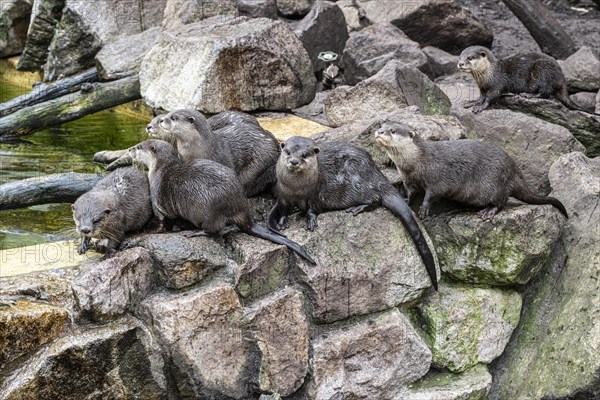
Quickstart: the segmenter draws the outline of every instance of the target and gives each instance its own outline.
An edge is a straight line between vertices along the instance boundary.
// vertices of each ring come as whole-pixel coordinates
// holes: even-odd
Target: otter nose
[[[295,166],[299,165],[299,160],[297,159],[291,159],[290,162],[291,165]]]
[[[152,129],[152,125],[150,123],[148,126],[147,124],[146,131],[148,132]]]
[[[89,234],[91,231],[91,229],[87,227],[84,227],[80,228],[81,233],[85,234]]]
[[[462,62],[458,62],[458,66],[459,68],[464,66],[464,63]]]

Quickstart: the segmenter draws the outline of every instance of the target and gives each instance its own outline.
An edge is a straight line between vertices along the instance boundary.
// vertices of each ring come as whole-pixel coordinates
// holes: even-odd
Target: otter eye
[[[397,133],[396,132],[396,130],[392,128],[391,130],[390,128],[390,132],[393,134]]]
[[[286,155],[290,155],[290,151],[288,149],[284,149],[284,151]]]
[[[310,155],[308,153],[304,153],[300,156],[303,158],[306,158]]]

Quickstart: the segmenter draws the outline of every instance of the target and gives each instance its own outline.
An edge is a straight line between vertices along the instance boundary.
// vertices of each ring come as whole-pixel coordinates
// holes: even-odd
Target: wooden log
[[[543,52],[552,56],[558,59],[564,59],[577,51],[577,47],[571,38],[565,31],[550,11],[538,0],[501,0],[524,25],[538,44]]]
[[[81,118],[86,115],[141,98],[138,76],[131,76],[115,81],[91,84],[90,91],[81,91],[70,94],[29,107],[21,109],[0,119],[0,136],[17,136],[29,134],[45,128]]]
[[[0,210],[22,208],[34,205],[52,203],[74,202],[79,196],[93,188],[102,177],[101,175],[70,172],[68,173],[61,173],[21,180],[0,185]]]
[[[48,84],[40,84],[35,86],[32,91],[24,95],[15,98],[0,104],[0,117],[10,114],[22,108],[30,106],[59,97],[72,92],[79,90],[83,83],[92,83],[98,81],[98,74],[96,68],[91,68],[79,74]]]

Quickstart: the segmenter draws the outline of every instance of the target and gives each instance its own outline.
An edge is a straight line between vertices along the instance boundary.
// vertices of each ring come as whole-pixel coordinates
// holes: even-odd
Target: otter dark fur
[[[79,197],[72,206],[76,228],[81,237],[81,242],[77,253],[82,254],[87,251],[91,238],[108,239],[106,257],[112,257],[127,233],[141,230],[152,218],[152,210],[148,180],[145,174],[137,169],[131,168],[121,168],[102,179],[93,189]]]
[[[209,126],[212,131],[216,131],[225,127],[235,125],[252,124],[260,128],[260,126],[256,118],[251,115],[237,111],[227,111],[214,115],[207,120]]]
[[[223,120],[214,122],[216,126],[224,125],[222,128],[213,132],[202,114],[194,110],[186,109],[170,112],[160,120],[161,131],[164,139],[173,144],[183,161],[202,159],[209,159],[222,164],[234,170],[243,185],[246,196],[251,197],[261,194],[271,189],[275,182],[275,164],[280,152],[277,140],[271,133],[261,128],[258,124],[245,122],[223,125]]]
[[[441,141],[437,142],[422,140],[406,127],[396,123],[386,123],[376,133],[376,139],[385,149],[400,173],[410,202],[417,191],[425,191],[425,196],[418,214],[420,218],[427,218],[432,201],[443,198],[456,201],[472,207],[485,207],[480,213],[480,217],[485,220],[492,220],[495,214],[505,206],[509,196],[530,204],[550,204],[557,208],[568,219],[567,210],[560,201],[552,197],[535,195],[527,186],[521,172],[512,158],[503,150],[494,144],[470,140]]]
[[[182,217],[207,234],[218,234],[228,225],[235,225],[248,234],[286,246],[313,264],[314,260],[310,256],[300,245],[253,222],[249,202],[244,195],[242,187],[233,170],[212,160],[202,159],[189,162],[184,162],[179,159],[173,147],[166,142],[158,140],[147,140],[131,148],[130,153],[134,161],[145,164],[149,170],[150,192],[154,211],[161,224],[162,231],[167,221]]]
[[[506,93],[519,94],[525,97],[539,97],[546,98],[553,95],[564,105],[568,108],[576,110],[585,111],[575,104],[569,97],[565,77],[559,65],[555,59],[545,54],[539,53],[527,53],[519,54],[502,59],[497,59],[489,49],[481,46],[471,46],[462,51],[458,63],[458,69],[472,74],[482,94],[479,99],[466,103],[465,108],[473,107],[473,112],[478,113],[485,109],[501,95]]]
[[[327,211],[346,210],[354,215],[382,206],[387,208],[400,219],[410,234],[422,258],[433,285],[437,289],[437,277],[434,258],[412,212],[399,193],[377,167],[368,152],[348,144],[329,142],[318,145],[311,139],[300,137],[293,137],[281,144],[282,152],[277,164],[277,182],[276,186],[277,202],[269,213],[268,222],[269,229],[276,230],[287,227],[287,215],[295,207],[306,213],[307,227],[310,231],[317,227],[317,214]]]

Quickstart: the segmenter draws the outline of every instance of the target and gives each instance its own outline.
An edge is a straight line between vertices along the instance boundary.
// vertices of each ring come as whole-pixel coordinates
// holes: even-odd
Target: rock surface
[[[570,96],[571,100],[577,105],[586,111],[590,113],[594,113],[596,105],[596,93],[592,92],[578,92]]]
[[[277,4],[276,0],[237,0],[237,4],[238,12],[240,16],[257,17],[264,17],[273,19],[277,19]]]
[[[579,50],[563,61],[559,60],[559,64],[564,72],[567,84],[571,90],[584,91],[595,91],[600,89],[600,57],[597,52],[587,46],[582,46]]]
[[[41,70],[46,62],[49,46],[54,34],[55,29],[62,15],[62,9],[65,4],[65,0],[34,0],[24,48],[19,60],[17,67],[18,70],[31,71]]]
[[[278,13],[285,17],[290,17],[294,18],[301,17],[305,15],[310,11],[311,7],[315,0],[276,0],[276,4]]]
[[[154,264],[150,254],[144,248],[134,248],[117,253],[114,257],[97,263],[92,262],[82,265],[73,282],[73,293],[76,300],[77,307],[83,315],[97,321],[105,321],[113,319],[137,307],[145,297],[149,295],[154,283]]]
[[[3,0],[0,4],[0,57],[6,57],[21,53],[25,45],[26,39],[26,35],[32,8],[32,0]]]
[[[427,219],[424,223],[435,245],[442,270],[455,279],[470,283],[492,285],[502,285],[525,284],[539,272],[548,260],[561,235],[566,219],[551,205],[530,205],[514,207],[509,206],[497,214],[491,222],[481,220],[476,213],[455,213]]]
[[[434,78],[451,74],[457,70],[458,56],[450,54],[442,50],[432,46],[425,46],[422,50],[427,57],[429,63],[429,67],[431,75]]]
[[[308,389],[310,399],[397,399],[404,387],[422,377],[429,369],[431,361],[431,352],[410,324],[407,318],[396,309],[382,314],[372,316],[367,319],[347,327],[331,331],[315,339],[313,343],[313,375]]]
[[[376,74],[391,60],[397,60],[417,68],[423,72],[427,72],[429,67],[427,57],[419,48],[419,44],[411,40],[398,28],[388,23],[383,23],[370,26],[360,31],[352,33],[346,44],[341,64],[346,82],[350,85],[354,85]]]
[[[340,0],[335,2],[342,11],[346,20],[347,28],[349,32],[358,31],[362,29],[368,25],[369,21],[366,19],[364,10],[359,6],[356,0]]]
[[[434,46],[454,54],[458,54],[465,48],[472,45],[482,45],[491,48],[493,37],[492,33],[467,10],[459,6],[455,0],[427,0],[415,2],[402,2],[400,6],[396,0],[380,0],[376,1],[364,0],[358,0],[358,4],[364,9],[368,18],[375,23],[388,22],[393,24],[402,30],[408,37],[424,46]]]
[[[164,9],[164,15],[162,21],[162,28],[170,30],[188,24],[200,21],[207,18],[223,15],[237,16],[236,0],[221,0],[217,1],[211,0],[200,0],[196,1],[180,0],[167,0]]]
[[[300,42],[286,23],[267,19],[234,18],[218,16],[172,30],[162,32],[157,42],[143,60],[140,71],[141,92],[145,101],[153,107],[169,110],[180,108],[195,108],[203,112],[216,113],[231,109],[246,111],[258,109],[281,110],[293,108],[309,103],[315,95],[316,83],[309,57]]]
[[[433,356],[433,365],[454,372],[461,372],[479,363],[489,363],[501,355],[519,321],[521,306],[521,296],[516,292],[504,290],[468,287],[456,284],[441,284],[438,292],[431,293],[416,306],[417,318],[422,328],[429,337]]]
[[[530,188],[538,194],[547,194],[551,189],[547,174],[550,167],[560,156],[575,151],[583,151],[584,148],[566,128],[539,119],[521,112],[498,109],[490,109],[478,114],[472,112],[459,106],[454,106],[451,113],[458,118],[466,130],[468,139],[482,140],[496,144],[508,153],[516,162]]]
[[[600,397],[600,353],[594,350],[600,348],[600,325],[596,316],[600,313],[600,291],[598,285],[600,277],[600,206],[600,158],[590,159],[577,151],[563,156],[553,164],[548,175],[554,189],[551,194],[563,202],[568,209],[575,210],[568,220],[563,238],[565,254],[557,253],[555,262],[550,263],[547,270],[525,293],[524,309],[521,323],[506,351],[493,370],[494,378],[490,399],[495,400],[510,398],[572,398],[591,399]]]
[[[336,127],[360,120],[369,119],[390,113],[412,105],[417,105],[423,114],[448,114],[451,104],[447,96],[425,75],[414,67],[406,65],[397,60],[392,60],[375,75],[352,87],[337,87],[324,102],[324,108],[326,116],[331,125]]]

